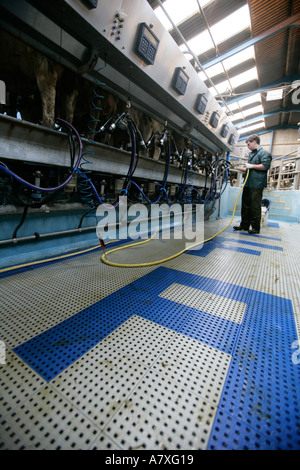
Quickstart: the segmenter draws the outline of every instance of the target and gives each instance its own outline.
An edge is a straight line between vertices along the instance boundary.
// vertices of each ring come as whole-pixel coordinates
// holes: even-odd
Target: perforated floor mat
[[[299,336],[300,300],[299,295],[300,275],[299,226],[279,223],[264,229],[259,236],[233,232],[231,227],[199,251],[186,253],[158,267],[131,269],[107,267],[92,253],[21,272],[16,271],[0,280],[1,304],[0,308],[1,340],[5,345],[5,357],[1,366],[0,449],[147,449],[155,450],[234,449],[300,449],[300,367]],[[207,224],[212,233],[226,224],[225,220]]]

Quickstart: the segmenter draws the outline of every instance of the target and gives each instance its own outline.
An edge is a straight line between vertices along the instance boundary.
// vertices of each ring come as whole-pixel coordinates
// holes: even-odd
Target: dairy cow
[[[133,106],[128,108],[126,103],[103,88],[99,89],[95,84],[70,70],[3,30],[0,30],[0,42],[5,45],[0,56],[0,79],[6,83],[7,104],[2,106],[1,111],[16,118],[18,111],[21,115],[22,119],[48,127],[55,127],[55,117],[60,117],[73,124],[81,135],[112,145],[119,147],[123,146],[124,134],[117,129],[114,134],[99,134],[99,128],[112,115],[128,111],[129,115],[137,124],[146,143],[154,135],[148,154],[155,159],[159,159],[160,151],[159,142],[164,125],[140,110]],[[180,136],[174,136],[181,145],[183,141]]]

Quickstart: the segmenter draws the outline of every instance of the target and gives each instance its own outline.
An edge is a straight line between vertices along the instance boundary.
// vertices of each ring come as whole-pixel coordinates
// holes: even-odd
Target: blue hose
[[[165,171],[163,183],[160,186],[160,194],[157,200],[156,201],[152,201],[148,198],[140,187],[132,180],[129,182],[131,183],[138,189],[141,194],[149,204],[157,204],[163,196],[163,192],[165,194],[167,202],[167,204],[169,204],[168,199],[168,197],[166,189],[166,185],[169,173],[170,162],[171,156],[171,151],[169,141],[168,143],[168,160]]]
[[[67,185],[72,178],[73,178],[77,171],[81,160],[82,154],[82,143],[81,138],[79,134],[75,128],[69,123],[61,119],[58,119],[59,122],[68,127],[74,132],[77,138],[79,146],[78,155],[76,163],[74,167],[71,172],[70,176],[61,184],[55,187],[45,188],[34,185],[28,182],[17,175],[6,167],[0,164],[0,169],[11,176],[15,179],[29,188],[43,192],[47,192],[56,191],[62,188]]]
[[[79,177],[84,181],[85,185],[81,187],[81,191],[85,193],[83,195],[92,196],[94,192],[94,196],[99,203],[109,210],[118,207],[120,203],[120,200],[108,206],[102,200],[99,195],[91,179],[88,175],[86,171],[83,172],[81,168],[78,172]],[[136,165],[136,143],[133,125],[128,121],[128,127],[130,134],[132,142],[131,160],[127,176],[120,194],[124,193],[127,194],[131,181]],[[95,215],[91,212],[94,211],[94,207],[91,207],[90,215]],[[94,200],[92,205],[94,206]]]
[[[81,195],[81,199],[84,205],[85,205],[89,208],[84,215],[90,217],[95,215],[96,208],[94,201],[93,193],[95,194],[97,199],[100,204],[103,204],[89,176],[91,174],[91,170],[84,168],[85,165],[92,164],[86,157],[95,153],[88,148],[89,143],[94,143],[94,140],[90,139],[90,134],[95,134],[97,125],[101,121],[95,117],[95,112],[102,111],[102,108],[96,104],[96,100],[104,98],[98,91],[99,87],[105,86],[105,83],[100,82],[96,76],[96,84],[93,90],[93,96],[90,114],[90,119],[87,126],[88,128],[86,142],[83,147],[83,151],[82,158],[80,166],[80,171],[78,171],[79,180],[78,183],[78,188]]]

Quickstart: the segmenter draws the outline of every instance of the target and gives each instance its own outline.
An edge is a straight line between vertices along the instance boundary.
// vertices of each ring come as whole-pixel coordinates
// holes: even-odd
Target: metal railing
[[[268,173],[268,188],[271,190],[299,190],[300,176],[300,154],[298,149],[298,156],[290,157],[287,155],[273,160],[271,167]],[[288,154],[290,155],[296,152],[295,151]]]

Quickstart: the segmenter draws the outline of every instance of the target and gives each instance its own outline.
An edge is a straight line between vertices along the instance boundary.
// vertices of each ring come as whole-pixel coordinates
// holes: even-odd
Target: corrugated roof
[[[255,47],[255,52],[260,84],[260,86],[266,86],[280,80],[285,77],[299,73],[299,28],[292,27],[283,30],[259,43]],[[258,0],[249,0],[249,6],[251,15],[253,35],[258,35],[270,28],[295,14],[300,12],[300,1],[278,0],[266,0],[262,2]],[[279,112],[266,118],[266,128],[272,128],[277,126],[290,125],[296,125],[300,120],[300,112],[292,111],[289,113]],[[282,100],[268,101],[263,97],[263,105],[265,114],[273,113],[285,108],[296,108],[295,103],[292,102],[292,92],[286,94],[291,90],[287,89]]]

